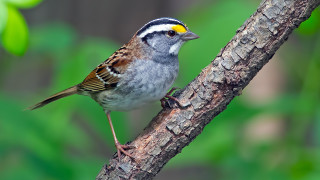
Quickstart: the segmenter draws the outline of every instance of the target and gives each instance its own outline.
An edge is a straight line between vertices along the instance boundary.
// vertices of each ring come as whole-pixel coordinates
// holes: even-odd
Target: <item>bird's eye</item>
[[[169,30],[167,33],[168,36],[171,37],[172,37],[176,35],[176,32],[172,30]]]

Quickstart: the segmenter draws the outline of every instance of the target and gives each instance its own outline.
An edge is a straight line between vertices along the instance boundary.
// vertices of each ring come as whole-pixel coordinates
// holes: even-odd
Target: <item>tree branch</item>
[[[225,109],[232,99],[240,94],[243,89],[257,73],[271,58],[288,37],[291,32],[310,16],[311,12],[320,4],[320,0],[263,0],[255,13],[237,30],[236,34],[220,52],[214,60],[187,86],[182,90],[174,94],[185,107],[178,107],[174,102],[170,102],[174,108],[165,108],[156,116],[148,126],[130,145],[137,147],[129,151],[138,160],[134,161],[128,157],[121,156],[121,162],[118,162],[118,158],[114,157],[110,161],[110,165],[105,165],[101,170],[96,178],[97,180],[114,179],[150,179],[156,175],[167,162],[177,154],[195,138],[212,119]]]

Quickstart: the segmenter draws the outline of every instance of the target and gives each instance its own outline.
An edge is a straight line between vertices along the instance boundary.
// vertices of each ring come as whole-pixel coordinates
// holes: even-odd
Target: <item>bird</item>
[[[179,65],[178,54],[181,46],[187,41],[199,38],[199,36],[191,31],[182,21],[169,17],[161,17],[153,20],[147,23],[138,30],[129,41],[112,54],[112,55],[90,72],[82,82],[55,94],[32,106],[26,109],[35,110],[59,99],[72,95],[77,94],[91,97],[94,100],[102,107],[107,117],[112,133],[119,160],[122,153],[128,157],[135,158],[126,150],[132,148],[127,145],[120,144],[116,136],[110,115],[111,111],[126,111],[138,108],[151,102],[161,100],[162,107],[166,97],[177,101],[177,99],[170,95],[174,89],[168,92],[177,77],[179,70]]]

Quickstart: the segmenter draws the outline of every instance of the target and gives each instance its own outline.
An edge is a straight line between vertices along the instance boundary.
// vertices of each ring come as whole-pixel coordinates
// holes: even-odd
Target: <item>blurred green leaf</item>
[[[26,23],[23,17],[17,9],[11,6],[7,6],[8,8],[8,19],[7,24],[2,34],[2,44],[7,51],[13,54],[18,55],[20,56],[24,54],[27,48],[28,40],[28,31]]]
[[[7,23],[8,15],[8,13],[6,5],[4,4],[0,1],[0,34],[1,34],[5,27]]]
[[[315,135],[314,133],[314,139],[317,139],[317,141],[315,141],[315,145],[318,147],[320,147],[320,140],[319,142],[320,136],[320,106],[319,106],[317,111],[316,114],[316,118],[314,128],[315,130],[314,131]],[[320,155],[320,152],[317,153]],[[320,157],[319,160],[320,162]]]
[[[6,3],[7,3],[19,8],[29,8],[33,7],[37,5],[41,2],[43,1],[41,0],[1,0],[4,1]]]

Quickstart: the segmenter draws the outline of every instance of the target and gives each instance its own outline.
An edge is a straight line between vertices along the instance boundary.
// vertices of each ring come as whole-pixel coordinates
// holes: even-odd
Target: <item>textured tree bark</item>
[[[110,161],[110,165],[105,165],[101,170],[96,178],[97,180],[114,179],[150,179],[154,177],[168,161],[177,154],[194,139],[213,118],[223,111],[234,97],[240,95],[242,90],[265,64],[270,60],[275,53],[288,37],[291,32],[310,16],[311,12],[320,4],[320,0],[263,0],[255,13],[237,30],[236,34],[220,52],[214,60],[187,86],[174,94],[185,107],[180,107],[170,100],[171,108],[163,109],[152,121],[148,126],[134,141],[129,144],[136,148],[129,151],[138,160],[134,161],[128,157],[121,156],[121,162],[118,162],[118,158],[114,157]]]

